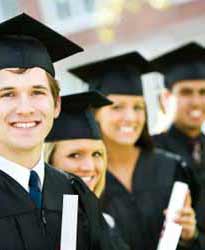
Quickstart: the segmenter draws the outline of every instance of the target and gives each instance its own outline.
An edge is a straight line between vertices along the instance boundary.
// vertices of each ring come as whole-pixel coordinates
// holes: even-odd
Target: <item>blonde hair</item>
[[[103,156],[104,166],[99,180],[95,187],[93,192],[94,192],[97,197],[99,198],[103,191],[105,186],[106,173],[107,165],[107,155],[106,148],[102,140],[103,152]],[[52,142],[50,143],[45,143],[44,146],[44,158],[45,162],[52,165],[52,158],[55,152],[55,149],[57,145],[57,142]]]

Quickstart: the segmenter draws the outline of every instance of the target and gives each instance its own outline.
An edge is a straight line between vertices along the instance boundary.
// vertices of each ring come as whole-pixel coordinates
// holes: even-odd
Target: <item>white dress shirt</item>
[[[33,170],[37,173],[40,179],[41,187],[41,191],[43,186],[45,173],[45,168],[43,154],[42,152],[41,155],[40,159],[36,165],[31,169],[29,169],[16,163],[6,159],[4,157],[0,156],[0,170],[7,174],[8,175],[21,185],[28,193],[29,191],[29,185],[30,171]]]

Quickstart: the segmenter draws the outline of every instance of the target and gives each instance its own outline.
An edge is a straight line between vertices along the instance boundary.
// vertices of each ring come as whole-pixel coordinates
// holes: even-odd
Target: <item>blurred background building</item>
[[[99,60],[103,58],[112,56],[129,51],[136,50],[140,51],[148,60],[166,51],[192,40],[205,44],[205,0],[28,0],[0,0],[0,22],[24,11],[49,26],[55,29],[83,47],[85,51],[55,64],[58,78],[62,87],[62,94],[66,94],[75,91],[86,89],[86,85],[68,74],[66,69],[92,61]],[[155,130],[153,124],[156,124],[158,110],[157,96],[162,87],[160,79],[152,76],[145,78],[145,91],[149,90],[146,95],[149,111],[150,127]],[[156,98],[150,98],[151,93]]]

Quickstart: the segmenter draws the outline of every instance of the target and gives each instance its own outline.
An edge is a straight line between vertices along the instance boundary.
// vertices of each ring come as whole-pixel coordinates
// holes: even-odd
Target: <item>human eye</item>
[[[80,155],[79,153],[72,153],[67,156],[69,158],[77,159],[81,156]]]
[[[123,109],[123,105],[118,104],[114,104],[111,108],[113,110],[117,110],[115,111],[122,110]]]
[[[0,97],[2,98],[7,97],[14,97],[15,95],[16,94],[12,91],[8,91],[0,93]]]
[[[144,110],[144,105],[135,105],[133,109],[136,111],[139,111]]]
[[[44,90],[36,90],[38,89],[32,91],[32,95],[46,95],[46,91]]]
[[[46,86],[39,84],[41,85],[37,85],[33,86],[32,91],[32,95],[46,95],[48,92],[48,88]]]
[[[200,94],[201,96],[205,96],[205,89],[201,89],[200,92]]]
[[[97,158],[101,158],[103,155],[103,153],[99,151],[95,151],[94,153],[93,151],[93,155],[92,153],[93,157]]]

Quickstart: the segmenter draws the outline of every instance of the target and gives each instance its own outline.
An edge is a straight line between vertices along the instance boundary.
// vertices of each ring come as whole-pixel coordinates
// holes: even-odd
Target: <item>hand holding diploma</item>
[[[181,239],[181,240],[186,241],[190,241],[194,239],[196,234],[197,229],[196,226],[196,222],[195,213],[192,207],[191,206],[192,201],[191,200],[191,196],[189,190],[186,195],[185,203],[183,208],[180,210],[178,212],[174,221],[178,224],[182,226]]]
[[[166,217],[164,223],[164,228],[160,238],[159,241],[158,245],[157,250],[176,250],[183,228],[183,226],[175,221],[176,220],[184,218],[184,212],[183,212],[182,216],[181,213],[185,207],[186,202],[186,198],[188,190],[188,186],[186,183],[180,182],[175,182],[172,189],[171,196],[169,202],[167,211],[165,213]],[[180,210],[180,214],[179,217],[175,217],[179,212]]]
[[[165,227],[158,245],[158,250],[162,250],[166,249],[175,250],[178,242],[180,238],[180,244],[187,245],[195,239],[197,230],[196,223],[195,213],[191,205],[192,201],[189,189],[185,185],[187,184],[179,183],[175,183],[172,193],[168,209],[164,211],[166,218],[165,223]]]

